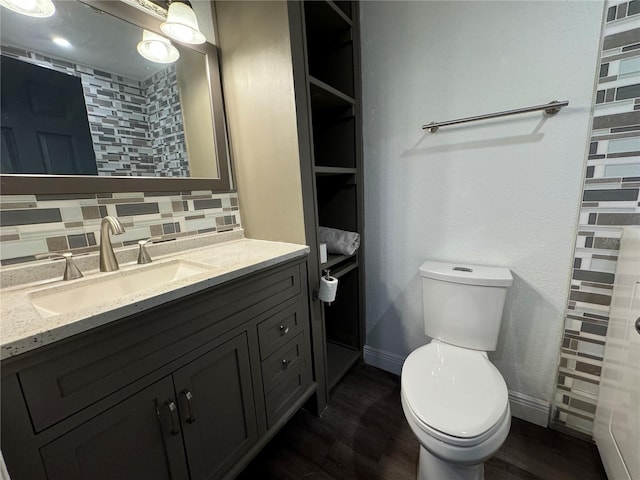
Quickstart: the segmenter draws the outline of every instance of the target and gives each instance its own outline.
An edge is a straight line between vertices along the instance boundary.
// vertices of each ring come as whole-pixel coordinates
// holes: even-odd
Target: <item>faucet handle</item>
[[[62,279],[66,281],[69,280],[77,279],[83,277],[82,273],[74,262],[73,259],[74,254],[71,252],[65,252],[61,254],[66,261],[64,274]]]
[[[146,249],[146,245],[149,243],[152,243],[152,239],[142,240],[138,241],[139,249],[137,263],[140,264],[145,264],[153,262]]]
[[[38,259],[47,259],[58,260],[63,259],[66,261],[64,274],[63,275],[63,280],[71,280],[81,278],[83,277],[83,274],[75,264],[73,260],[74,254],[71,252],[51,252],[49,253],[37,254],[35,257]],[[87,255],[84,253],[80,255]]]

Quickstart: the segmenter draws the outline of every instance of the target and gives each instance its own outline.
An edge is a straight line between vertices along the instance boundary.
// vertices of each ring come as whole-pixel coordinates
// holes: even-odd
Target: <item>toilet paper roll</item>
[[[318,294],[318,298],[323,302],[330,303],[334,301],[336,297],[337,290],[338,284],[338,280],[333,277],[326,278],[325,276],[320,279],[320,286]]]

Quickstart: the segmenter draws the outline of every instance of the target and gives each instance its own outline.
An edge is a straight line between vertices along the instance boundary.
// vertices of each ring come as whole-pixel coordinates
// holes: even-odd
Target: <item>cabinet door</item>
[[[184,453],[179,420],[171,378],[167,377],[136,394],[42,448],[41,453],[49,480],[181,480],[189,478]]]
[[[189,466],[192,480],[218,479],[245,454],[257,442],[257,428],[253,396],[247,338],[245,332],[211,351],[174,373],[174,384],[183,426],[183,433]]]

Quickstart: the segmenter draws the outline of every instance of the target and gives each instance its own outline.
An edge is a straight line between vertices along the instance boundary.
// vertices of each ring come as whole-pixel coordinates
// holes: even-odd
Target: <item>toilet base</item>
[[[422,445],[420,449],[417,480],[484,480],[484,464],[482,463],[475,465],[457,465],[446,462],[428,452]]]

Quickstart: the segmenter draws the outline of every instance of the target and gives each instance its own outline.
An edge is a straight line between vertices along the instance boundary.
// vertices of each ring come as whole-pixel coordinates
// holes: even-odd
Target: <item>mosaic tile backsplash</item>
[[[90,66],[73,63],[38,53],[12,47],[2,46],[1,51],[3,55],[63,73],[80,77],[82,84],[89,123],[99,175],[108,176],[189,176],[189,171],[176,68],[172,65],[144,80],[138,80],[103,71]]]
[[[629,2],[612,1],[607,4],[606,22],[603,28],[603,43],[595,100],[595,105],[575,250],[575,254],[556,389],[553,401],[551,425],[565,427],[591,437],[592,433],[614,280],[621,233],[624,226],[640,224],[640,30],[640,0]]]
[[[185,192],[149,193],[123,193],[56,195],[22,195],[0,196],[0,262],[4,265],[37,260],[36,255],[51,252],[71,251],[75,253],[98,251],[100,224],[103,217],[109,215],[118,217],[126,229],[126,233],[111,237],[114,248],[134,244],[143,239],[168,240],[176,238],[214,232],[223,232],[242,228],[236,192],[218,194],[208,191],[189,191]]]

